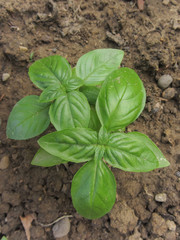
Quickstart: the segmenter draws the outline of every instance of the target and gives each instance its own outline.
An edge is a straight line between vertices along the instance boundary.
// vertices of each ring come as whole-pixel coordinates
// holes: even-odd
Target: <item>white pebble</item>
[[[160,193],[155,196],[155,200],[158,202],[166,202],[167,201],[167,197],[166,193]]]
[[[158,86],[163,89],[165,89],[171,84],[173,80],[171,76],[169,75],[164,75],[160,77],[158,81]]]
[[[55,224],[52,229],[53,233],[55,239],[60,238],[65,236],[69,233],[70,229],[70,222],[68,217],[66,217]]]
[[[9,79],[10,75],[9,73],[3,73],[2,76],[2,81],[5,81]]]

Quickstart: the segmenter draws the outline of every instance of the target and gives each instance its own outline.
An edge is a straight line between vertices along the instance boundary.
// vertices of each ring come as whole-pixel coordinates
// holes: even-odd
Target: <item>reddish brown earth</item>
[[[19,217],[34,213],[37,220],[32,222],[31,235],[31,240],[53,240],[53,235],[50,227],[44,228],[37,223],[49,223],[61,216],[68,214],[72,214],[70,233],[62,239],[81,240],[156,240],[173,240],[180,239],[179,233],[180,227],[179,197],[180,185],[180,127],[179,123],[180,85],[180,7],[179,0],[164,1],[160,0],[146,0],[143,11],[139,10],[136,1],[106,0],[89,0],[85,1],[71,0],[42,1],[34,0],[28,1],[18,0],[0,1],[0,74],[9,73],[10,77],[6,82],[0,81],[0,118],[1,122],[0,131],[0,162],[9,160],[9,164],[0,170],[0,237],[6,235],[9,240],[26,240],[25,233]],[[7,139],[5,132],[8,116],[15,103],[26,95],[39,94],[39,90],[33,86],[28,77],[28,68],[31,64],[30,55],[34,53],[32,61],[54,54],[63,55],[74,66],[80,56],[89,51],[98,48],[113,48],[125,50],[125,55],[122,65],[135,69],[140,76],[145,86],[147,93],[147,100],[145,109],[137,121],[128,127],[128,131],[137,130],[148,135],[159,147],[171,164],[169,167],[147,173],[130,173],[112,169],[117,181],[117,198],[115,206],[110,213],[100,219],[91,221],[85,219],[78,215],[72,205],[70,193],[70,185],[73,176],[80,166],[72,164],[49,168],[31,166],[31,161],[38,147],[37,138],[26,141],[16,141]],[[164,99],[163,90],[157,86],[157,81],[163,74],[171,74],[173,81],[170,86],[175,92],[175,96],[170,99]],[[168,196],[165,202],[157,202],[154,197],[160,193],[164,193]]]

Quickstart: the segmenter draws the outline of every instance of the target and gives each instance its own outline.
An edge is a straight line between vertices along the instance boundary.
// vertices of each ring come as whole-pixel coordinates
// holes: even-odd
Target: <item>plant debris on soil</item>
[[[20,217],[36,215],[36,220],[32,222],[28,233],[32,240],[54,240],[52,227],[42,227],[38,222],[46,225],[53,222],[61,216],[72,215],[70,231],[64,239],[68,240],[111,240],[142,240],[163,240],[174,240],[179,239],[180,221],[179,196],[180,186],[180,126],[179,122],[180,96],[180,6],[178,0],[149,0],[143,1],[101,0],[53,0],[40,1],[34,0],[29,1],[17,0],[1,0],[0,7],[0,147],[0,237],[7,236],[8,240],[26,240],[26,235]],[[33,61],[51,55],[57,54],[67,58],[73,67],[80,56],[96,48],[114,48],[124,50],[125,54],[122,66],[133,68],[140,76],[144,84],[147,94],[146,106],[140,118],[128,127],[127,131],[138,131],[146,134],[156,143],[170,163],[169,167],[146,173],[133,173],[112,169],[117,181],[117,194],[116,203],[111,212],[100,219],[94,220],[87,220],[78,215],[72,205],[70,194],[71,179],[81,165],[71,163],[50,168],[35,167],[30,164],[32,159],[38,148],[37,138],[24,141],[15,141],[6,138],[6,125],[9,114],[16,102],[26,95],[40,94],[39,90],[32,84],[28,77],[28,69]],[[163,75],[169,75],[172,80],[161,87],[158,82]],[[48,131],[53,130],[52,125]]]

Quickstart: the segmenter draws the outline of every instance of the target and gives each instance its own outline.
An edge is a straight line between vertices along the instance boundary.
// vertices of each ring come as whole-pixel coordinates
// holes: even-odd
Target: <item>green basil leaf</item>
[[[8,138],[19,140],[23,140],[31,138],[37,136],[46,130],[49,125],[50,121],[48,111],[49,113],[49,104],[45,103],[40,103],[39,101],[39,97],[34,95],[30,95],[25,97],[18,102],[16,104],[10,113],[7,125],[6,133]]]
[[[48,134],[47,135],[40,138],[38,142],[41,147],[45,150],[51,154],[60,158],[66,161],[77,162],[83,162],[92,160],[94,155],[95,149],[97,142],[97,132],[94,131],[90,129],[82,128],[76,128],[74,129],[68,129]]]
[[[55,84],[53,85],[52,85],[48,87],[44,90],[43,91],[40,96],[39,100],[41,101],[39,102],[50,102],[56,99],[62,95],[63,94],[65,94],[65,90],[63,86],[59,84]]]
[[[101,143],[103,145],[107,144],[107,143],[109,139],[110,134],[109,134],[104,126],[102,126],[99,131],[98,136],[98,142],[101,146]]]
[[[51,85],[61,83],[65,80],[70,78],[72,73],[71,71],[71,67],[66,59],[60,56],[56,55],[52,56],[51,56],[38,60],[31,65],[29,69],[29,76],[32,82],[38,87],[42,90],[43,90]]]
[[[76,72],[77,76],[84,80],[84,84],[88,86],[93,86],[101,84],[106,78],[109,74],[118,68],[123,58],[124,52],[120,50],[114,49],[97,49],[92,51],[91,51],[80,57],[77,63],[76,68]]]
[[[82,127],[88,127],[89,122],[90,118],[90,107],[88,102],[86,98],[81,92],[77,91],[73,91],[66,94],[67,93],[65,93],[57,98],[54,103],[51,104],[50,111],[49,110],[50,118],[51,122],[58,131],[61,130],[69,128]]]
[[[99,120],[96,112],[94,108],[94,107],[91,106],[90,113],[90,117],[89,126],[88,127],[98,132],[101,126],[101,124]]]
[[[65,163],[67,162],[57,157],[50,154],[44,150],[45,149],[40,148],[35,155],[31,163],[33,165],[44,167],[49,167]]]
[[[145,135],[141,133],[135,132],[125,134],[127,133],[114,133],[110,135],[108,143],[106,145],[104,158],[108,163],[114,167],[119,168],[126,171],[139,172],[145,172],[153,170],[157,168],[165,167],[169,165],[169,163],[155,144]]]
[[[84,86],[80,88],[80,91],[85,95],[87,99],[90,104],[95,105],[99,92],[100,92],[100,88],[93,86]]]
[[[97,163],[97,162],[93,160],[87,163],[82,167],[80,169],[75,175],[72,181],[71,191],[72,201],[74,206],[78,213],[84,217],[89,219],[93,219],[100,218],[111,210],[115,202],[116,194],[116,184],[115,179],[113,174],[110,170],[102,160]]]
[[[67,79],[63,84],[63,85],[66,89],[68,91],[72,91],[77,89],[81,87],[84,83],[84,82],[81,78],[75,77],[74,77]]]
[[[115,71],[110,75],[108,77],[101,88],[96,104],[96,111],[102,125],[104,125],[108,131],[114,131],[125,127],[131,123],[136,120],[142,111],[145,105],[146,95],[144,87],[142,82],[139,77],[132,69],[126,68],[122,68]]]

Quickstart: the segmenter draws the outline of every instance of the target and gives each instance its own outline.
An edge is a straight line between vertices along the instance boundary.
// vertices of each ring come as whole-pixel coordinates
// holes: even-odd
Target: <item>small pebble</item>
[[[167,195],[164,193],[160,193],[155,196],[155,200],[158,202],[166,202],[167,200]]]
[[[173,25],[173,29],[175,30],[179,30],[180,28],[180,24],[178,20],[176,19],[175,18]]]
[[[53,233],[55,239],[60,238],[65,236],[69,233],[70,229],[70,222],[68,217],[65,217],[65,218],[61,220],[54,225],[52,229]]]
[[[178,171],[174,174],[179,178],[180,178],[180,171]]]
[[[171,76],[169,75],[164,75],[160,77],[158,81],[158,86],[163,89],[169,88],[168,87],[172,82],[173,80]]]
[[[163,4],[166,5],[168,5],[170,1],[168,0],[163,0]]]
[[[10,78],[10,74],[8,73],[3,73],[2,76],[2,81],[5,81],[9,79]]]
[[[176,6],[178,4],[176,0],[171,0],[171,3]]]
[[[55,49],[54,47],[52,50],[53,53],[56,53],[57,51],[56,47]]]
[[[0,169],[3,170],[8,168],[9,164],[9,157],[10,156],[6,155],[2,157],[0,161]]]
[[[23,46],[19,46],[20,51],[23,52],[27,52],[28,50],[28,48]]]
[[[173,88],[167,88],[167,89],[163,91],[162,96],[163,98],[167,99],[171,99],[175,96],[176,92],[177,91]]]
[[[167,220],[166,224],[167,224],[169,230],[171,231],[175,231],[176,229],[176,225],[173,221]]]

